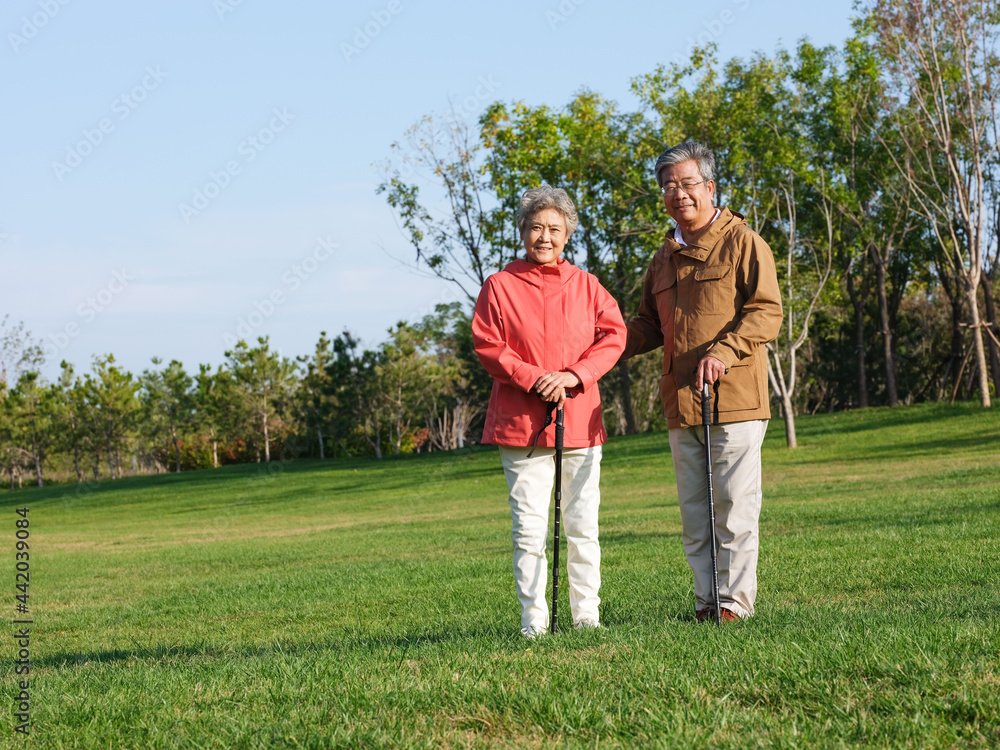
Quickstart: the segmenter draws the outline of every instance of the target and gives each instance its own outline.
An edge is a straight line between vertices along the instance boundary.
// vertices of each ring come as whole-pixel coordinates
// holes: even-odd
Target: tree
[[[892,95],[885,103],[900,131],[898,154],[888,142],[885,147],[912,191],[915,207],[932,227],[944,260],[951,264],[962,285],[968,311],[981,405],[991,406],[978,295],[987,243],[986,184],[996,156],[997,138],[996,107],[1000,93],[1000,62],[995,51],[999,10],[995,3],[984,0],[876,0],[868,6],[861,25],[875,44]]]
[[[193,429],[203,434],[211,446],[213,468],[219,468],[219,441],[224,436],[227,417],[232,415],[231,404],[227,403],[226,393],[233,390],[227,387],[231,378],[230,374],[221,367],[213,374],[210,364],[199,364],[199,374],[194,376],[194,387],[191,396],[194,413]]]
[[[258,337],[258,347],[251,348],[242,340],[231,350],[225,352],[228,367],[233,376],[238,397],[252,413],[263,444],[265,463],[271,460],[270,443],[276,420],[280,429],[285,427],[283,418],[293,392],[297,365],[292,361],[270,350],[269,337]],[[260,451],[258,447],[256,460],[260,461]]]
[[[378,353],[368,350],[359,351],[360,341],[345,331],[333,341],[334,358],[330,365],[331,382],[335,384],[334,395],[336,399],[335,430],[341,447],[344,452],[350,453],[349,443],[356,429],[360,431],[363,439],[377,458],[381,459],[383,454],[383,428],[378,387],[378,367],[380,360]]]
[[[459,287],[470,302],[474,302],[486,278],[492,273],[500,270],[515,257],[509,238],[510,227],[504,225],[484,173],[480,145],[473,130],[462,119],[448,118],[440,121],[428,116],[408,130],[403,143],[395,142],[391,147],[398,156],[395,166],[391,161],[384,164],[385,176],[375,192],[386,195],[387,203],[396,211],[405,233],[416,252],[416,265]],[[434,215],[427,207],[416,182],[408,179],[422,171],[443,187],[447,208],[441,215]]]
[[[118,368],[112,353],[93,358],[93,374],[86,374],[83,383],[83,392],[94,429],[103,439],[106,450],[110,478],[115,479],[123,476],[121,453],[133,433],[140,404],[136,397],[139,385],[130,372]]]
[[[14,326],[8,323],[10,314],[5,314],[0,323],[0,401],[2,401],[9,387],[17,382],[24,371],[37,370],[45,362],[41,345],[33,340],[30,332],[26,331],[23,321]]]
[[[192,379],[184,370],[182,363],[173,359],[164,370],[146,370],[141,377],[142,398],[148,417],[147,425],[152,429],[154,435],[162,429],[168,433],[174,449],[175,457],[175,471],[181,472],[181,459],[180,432],[189,428],[193,421]],[[163,361],[158,357],[154,357],[152,361],[155,366],[159,366]]]
[[[334,355],[331,342],[323,330],[312,358],[301,357],[297,360],[304,369],[304,374],[297,392],[297,409],[303,423],[310,434],[315,434],[320,458],[325,459],[325,444],[336,403],[330,370]]]
[[[423,379],[425,423],[430,447],[442,450],[463,448],[474,425],[481,428],[478,419],[486,412],[492,388],[492,379],[479,362],[474,350],[471,329],[471,317],[465,313],[459,303],[437,305],[435,314],[426,316],[416,327],[424,342],[423,347],[431,359],[427,365],[427,376]]]

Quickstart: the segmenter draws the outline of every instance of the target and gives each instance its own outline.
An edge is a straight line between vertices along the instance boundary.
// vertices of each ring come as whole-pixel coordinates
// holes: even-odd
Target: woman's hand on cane
[[[534,385],[534,390],[543,401],[554,402],[560,407],[564,404],[566,397],[566,390],[580,385],[580,379],[570,371],[553,371],[541,376]]]

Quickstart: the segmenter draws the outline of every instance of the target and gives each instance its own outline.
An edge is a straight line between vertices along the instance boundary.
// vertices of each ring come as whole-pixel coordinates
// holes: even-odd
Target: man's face
[[[714,181],[704,181],[698,169],[697,162],[692,159],[662,169],[660,173],[661,186],[667,188],[663,195],[665,208],[685,233],[700,231],[711,222],[716,210],[712,203],[714,192]],[[684,189],[682,185],[689,185],[689,189]]]

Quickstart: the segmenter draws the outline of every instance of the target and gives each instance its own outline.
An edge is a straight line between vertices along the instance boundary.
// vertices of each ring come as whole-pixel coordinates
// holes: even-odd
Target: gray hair
[[[517,216],[517,226],[519,233],[523,235],[525,226],[532,217],[539,212],[548,209],[554,209],[560,212],[566,220],[567,238],[573,234],[578,225],[578,216],[574,204],[565,190],[561,188],[554,188],[544,183],[542,186],[525,191],[521,198]]]
[[[715,161],[712,151],[702,144],[692,140],[688,140],[668,149],[659,156],[654,167],[654,175],[658,184],[663,185],[660,181],[660,173],[663,168],[687,161],[694,160],[697,164],[700,175],[706,182],[713,180]]]

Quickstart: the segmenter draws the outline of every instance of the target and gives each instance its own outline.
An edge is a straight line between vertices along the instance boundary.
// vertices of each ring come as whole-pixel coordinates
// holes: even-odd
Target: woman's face
[[[565,218],[561,212],[555,209],[549,208],[536,212],[525,224],[522,236],[528,260],[540,265],[555,265],[564,248],[568,238]]]

